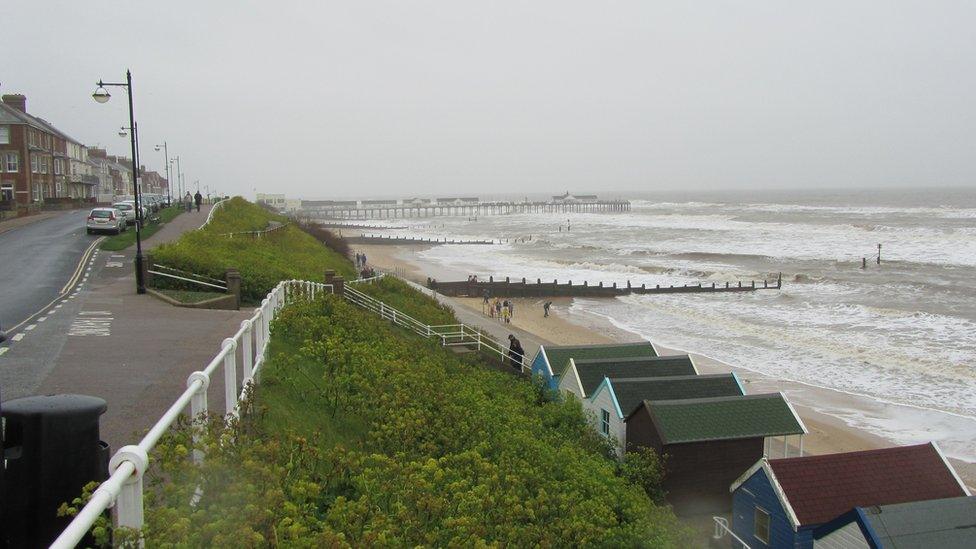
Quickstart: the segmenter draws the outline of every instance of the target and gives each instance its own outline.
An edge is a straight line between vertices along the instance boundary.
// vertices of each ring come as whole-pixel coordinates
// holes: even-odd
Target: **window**
[[[57,158],[55,159],[54,160],[54,173],[57,175],[61,175],[63,172],[63,163],[62,159],[58,158]]]
[[[2,168],[9,173],[19,173],[19,154],[16,152],[7,152],[5,156]]]
[[[766,511],[758,507],[755,509],[754,530],[754,536],[763,543],[768,545],[770,537],[770,516]]]
[[[41,173],[48,174],[50,170],[50,163],[48,158],[41,157],[39,161],[41,169]]]
[[[0,144],[10,144],[10,135],[9,126],[3,125],[5,126],[0,126]]]
[[[13,185],[9,183],[5,183],[0,186],[0,200],[7,201],[12,201],[14,196]]]
[[[601,409],[601,433],[606,436],[609,436],[610,432],[610,415],[607,410]]]
[[[39,173],[39,157],[35,154],[30,154],[31,170],[32,173]]]

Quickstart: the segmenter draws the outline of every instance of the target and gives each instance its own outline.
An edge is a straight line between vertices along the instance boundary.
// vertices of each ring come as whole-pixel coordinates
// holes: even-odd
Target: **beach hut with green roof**
[[[689,355],[677,355],[661,357],[581,359],[571,358],[559,377],[557,387],[560,393],[570,393],[583,400],[590,396],[605,378],[643,378],[694,375],[699,374]]]
[[[684,515],[728,510],[732,507],[728,488],[744,471],[766,455],[767,440],[777,437],[784,437],[805,435],[807,429],[793,408],[781,393],[658,401],[643,400],[626,418],[626,437],[628,450],[646,446],[665,456],[666,471],[663,486],[676,510]]]
[[[734,373],[706,375],[687,375],[637,378],[619,377],[604,377],[583,402],[584,408],[591,412],[590,416],[598,432],[605,436],[614,440],[618,455],[622,456],[626,447],[626,416],[645,400],[672,400],[744,395],[744,391]]]
[[[651,342],[645,341],[629,343],[586,345],[541,345],[532,363],[532,376],[539,376],[548,384],[551,389],[556,389],[558,385],[558,376],[566,366],[570,358],[589,359],[610,358],[645,357],[655,357],[659,355]]]

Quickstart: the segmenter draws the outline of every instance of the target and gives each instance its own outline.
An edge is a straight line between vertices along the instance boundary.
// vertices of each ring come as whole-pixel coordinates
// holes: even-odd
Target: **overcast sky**
[[[151,147],[167,139],[171,155],[181,154],[186,177],[226,193],[278,192],[309,198],[503,192],[603,191],[831,186],[976,186],[976,1],[706,1],[400,1],[348,0],[344,2],[238,1],[34,1],[5,3],[0,34],[0,92],[27,94],[29,112],[45,118],[79,140],[127,154],[127,142],[116,135],[128,115],[121,89],[103,106],[90,99],[96,79],[122,80],[126,67],[132,68],[144,163],[161,170],[163,156]]]

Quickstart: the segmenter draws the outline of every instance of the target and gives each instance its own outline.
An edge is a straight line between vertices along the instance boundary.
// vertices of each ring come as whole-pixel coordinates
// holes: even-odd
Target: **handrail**
[[[220,351],[214,356],[203,370],[191,373],[187,378],[186,389],[148,431],[138,444],[121,447],[111,459],[109,464],[110,476],[96,488],[90,499],[53,543],[52,548],[71,548],[78,544],[105,510],[112,507],[116,526],[139,530],[143,525],[143,477],[149,464],[149,453],[189,406],[191,417],[195,419],[209,411],[208,388],[214,373],[223,365],[225,411],[229,417],[238,417],[240,401],[250,385],[257,382],[259,371],[264,362],[269,340],[271,321],[283,307],[297,300],[311,299],[322,293],[332,293],[333,285],[306,281],[288,280],[280,282],[267,296],[251,317],[242,321],[240,329],[231,337],[222,342]],[[205,458],[202,452],[194,449],[193,458],[198,464]],[[241,349],[241,366],[237,362],[237,349]],[[238,370],[242,370],[243,376],[239,384],[237,378]]]
[[[226,292],[228,288],[226,284],[220,285],[202,281],[171,274],[157,271],[151,269],[147,269],[148,273],[158,276],[166,277],[178,280],[197,284],[219,289]]]
[[[347,285],[344,290],[343,296],[349,301],[361,307],[378,314],[383,318],[409,329],[427,338],[434,337],[441,339],[442,346],[454,346],[477,345],[478,351],[487,350],[497,354],[503,359],[510,358],[513,353],[520,360],[520,372],[526,373],[531,371],[531,366],[526,364],[524,353],[513,352],[496,339],[483,333],[479,328],[464,324],[434,325],[425,324],[398,310]]]
[[[230,199],[225,199],[220,200],[215,203],[208,213],[207,218],[204,223],[200,228],[206,227],[212,220],[213,216],[217,209]]]
[[[158,269],[162,269],[178,273],[184,274],[211,281],[221,283],[226,282],[223,280],[217,279],[194,273],[171,267],[157,263],[153,263],[153,267]]]

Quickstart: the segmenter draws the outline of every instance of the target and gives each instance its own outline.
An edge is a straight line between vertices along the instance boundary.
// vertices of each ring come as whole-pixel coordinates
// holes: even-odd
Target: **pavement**
[[[221,341],[235,333],[242,320],[251,316],[253,310],[217,311],[173,307],[149,295],[139,295],[135,293],[134,248],[120,252],[94,251],[84,264],[77,285],[71,288],[19,329],[8,333],[10,341],[0,345],[0,389],[3,400],[39,394],[74,393],[100,397],[107,401],[108,409],[101,422],[101,437],[114,449],[137,442],[143,433],[159,418],[186,387],[186,378],[193,371],[202,370],[219,350]],[[144,250],[175,239],[185,232],[197,228],[205,221],[209,208],[204,206],[200,212],[182,213],[144,243]],[[211,410],[223,413],[222,380],[216,375],[210,390]]]

